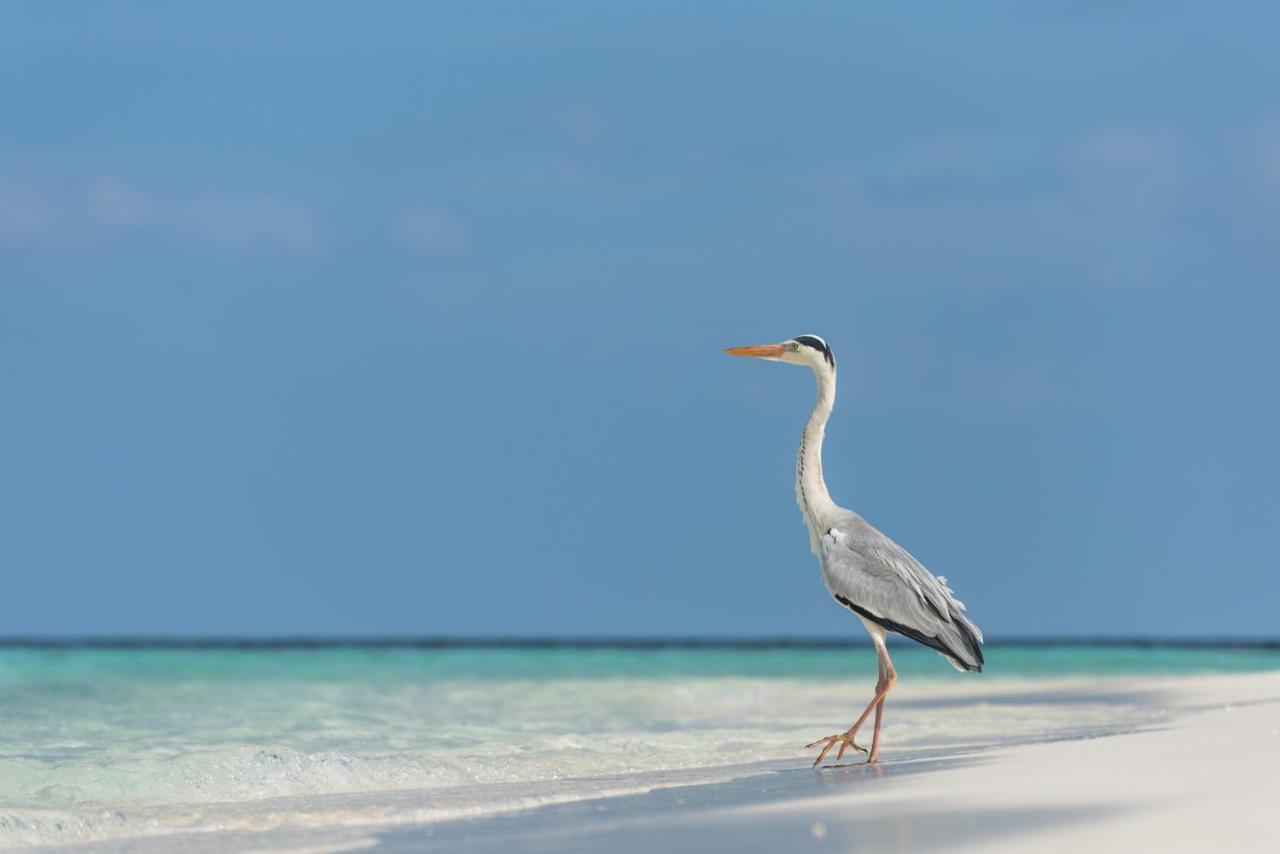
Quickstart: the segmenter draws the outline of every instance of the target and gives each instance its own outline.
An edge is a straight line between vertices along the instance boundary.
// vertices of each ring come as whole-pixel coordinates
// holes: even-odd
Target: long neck
[[[796,477],[797,500],[812,532],[820,528],[836,508],[830,497],[824,481],[822,466],[822,449],[826,425],[834,405],[836,390],[835,368],[815,370],[817,385],[817,400],[805,428],[797,458]]]

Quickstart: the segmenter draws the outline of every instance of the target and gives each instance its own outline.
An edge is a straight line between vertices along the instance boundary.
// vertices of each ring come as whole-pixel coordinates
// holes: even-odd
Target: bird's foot
[[[866,754],[868,752],[854,741],[854,730],[822,738],[807,745],[805,749],[811,749],[819,745],[824,745],[812,767],[817,767],[836,744],[840,745],[836,760],[840,760],[847,749],[851,748],[856,751]],[[869,757],[868,762],[875,761]]]

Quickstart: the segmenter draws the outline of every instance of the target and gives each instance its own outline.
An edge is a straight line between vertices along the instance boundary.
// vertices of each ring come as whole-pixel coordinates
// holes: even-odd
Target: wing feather
[[[831,526],[820,539],[821,561],[825,585],[833,596],[847,607],[888,630],[902,634],[938,651],[959,669],[980,671],[984,662],[981,646],[983,634],[965,613],[965,606],[954,595],[943,578],[935,577],[903,548],[854,513]]]

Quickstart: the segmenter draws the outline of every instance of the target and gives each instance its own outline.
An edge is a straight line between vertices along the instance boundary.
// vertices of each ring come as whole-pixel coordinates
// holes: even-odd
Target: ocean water
[[[139,649],[7,647],[0,657],[0,846],[102,840],[182,831],[423,821],[643,789],[669,781],[719,780],[760,762],[807,762],[804,743],[846,728],[870,696],[876,662],[869,648],[477,648]],[[1163,676],[1280,669],[1278,649],[989,645],[986,674],[958,674],[930,651],[899,644],[893,655],[902,679],[889,702],[883,750],[886,758],[984,747],[1011,741],[1088,735],[1148,725],[1165,714],[1149,688]]]

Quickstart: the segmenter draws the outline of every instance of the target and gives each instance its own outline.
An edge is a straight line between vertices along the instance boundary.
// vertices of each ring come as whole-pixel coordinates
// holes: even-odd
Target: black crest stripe
[[[834,358],[828,346],[820,339],[814,336],[808,335],[802,335],[792,339],[799,343],[821,352],[828,363],[834,367]]]

